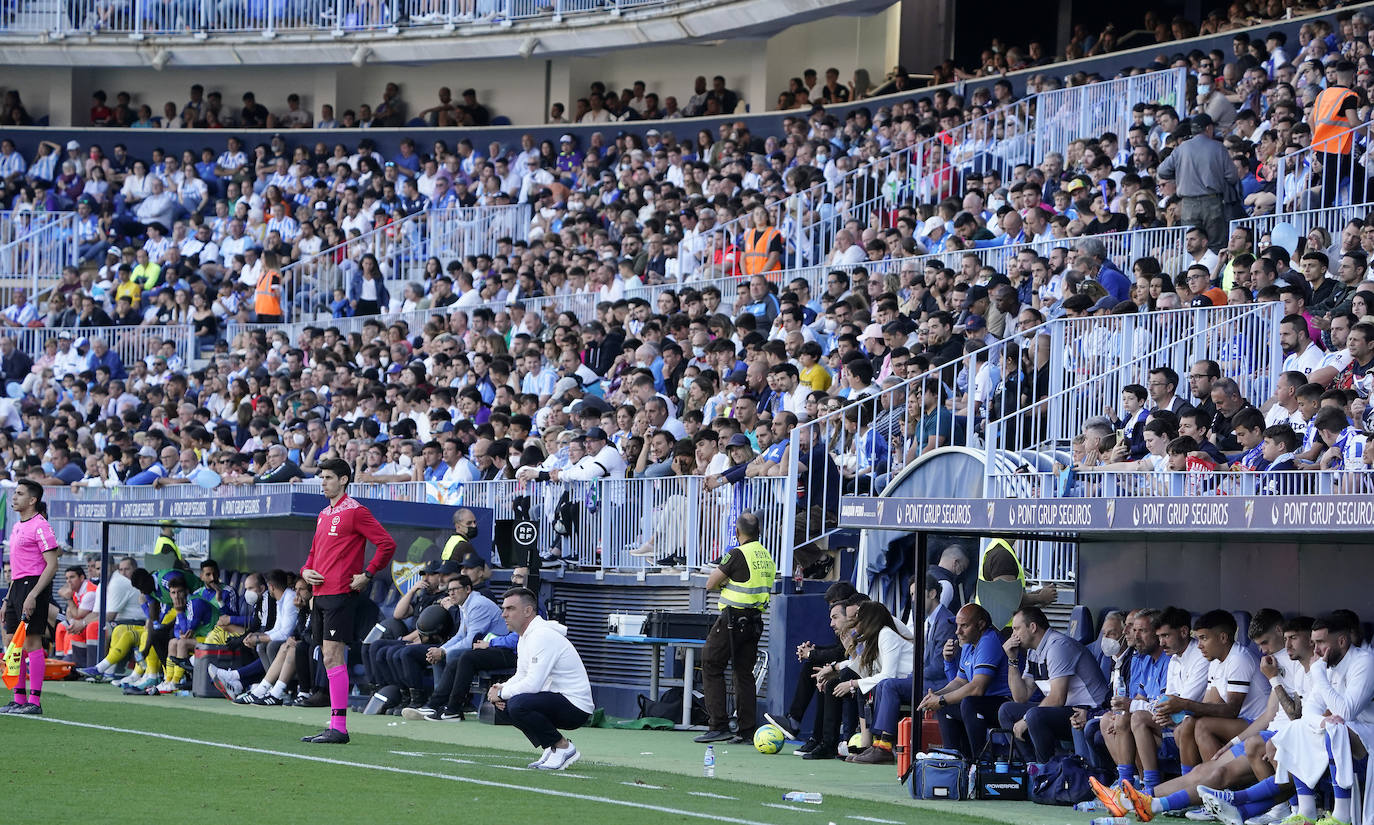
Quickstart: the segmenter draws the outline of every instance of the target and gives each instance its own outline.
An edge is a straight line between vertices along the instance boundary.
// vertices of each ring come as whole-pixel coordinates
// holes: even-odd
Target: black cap
[[[590,440],[608,441],[608,437],[604,429],[598,426],[593,426],[587,430],[584,437]]]
[[[726,448],[741,447],[748,447],[752,449],[752,445],[747,436],[742,433],[736,433],[729,438],[725,445]]]
[[[474,553],[468,553],[457,566],[463,569],[483,568],[488,565],[481,557]]]

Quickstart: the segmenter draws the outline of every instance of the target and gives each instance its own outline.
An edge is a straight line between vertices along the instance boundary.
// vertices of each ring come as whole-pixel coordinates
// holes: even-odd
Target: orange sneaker
[[[1128,813],[1121,803],[1118,795],[1099,781],[1094,777],[1089,777],[1089,784],[1095,795],[1113,817],[1125,817]]]
[[[1125,797],[1132,805],[1137,818],[1141,822],[1149,822],[1153,819],[1152,804],[1152,798],[1135,789],[1128,779],[1122,782],[1122,792]]]

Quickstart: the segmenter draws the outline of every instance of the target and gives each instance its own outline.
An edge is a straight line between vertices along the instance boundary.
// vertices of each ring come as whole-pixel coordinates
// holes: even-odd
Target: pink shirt
[[[10,534],[9,545],[12,578],[17,579],[41,575],[45,568],[44,552],[59,548],[53,531],[45,516],[35,515],[28,519],[15,523]]]

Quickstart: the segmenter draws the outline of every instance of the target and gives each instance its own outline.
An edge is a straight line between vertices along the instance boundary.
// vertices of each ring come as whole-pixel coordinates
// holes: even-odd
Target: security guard
[[[474,551],[470,541],[478,535],[478,523],[475,515],[470,509],[460,508],[453,515],[454,534],[448,538],[444,546],[441,557],[442,561],[460,561]]]
[[[781,231],[771,226],[767,209],[762,206],[756,206],[751,215],[753,227],[744,233],[741,269],[744,276],[751,276],[781,270],[783,265],[783,257],[785,250],[785,243]]]
[[[1355,65],[1343,61],[1336,66],[1337,83],[1322,91],[1315,100],[1311,112],[1309,125],[1312,131],[1311,147],[1321,167],[1322,208],[1334,207],[1342,178],[1351,176],[1351,203],[1361,202],[1364,190],[1363,168],[1352,162],[1354,134],[1351,129],[1360,124],[1357,112],[1360,102],[1359,95],[1351,89],[1355,80]]]
[[[726,741],[737,743],[752,741],[757,715],[754,669],[758,654],[758,645],[763,629],[763,614],[768,606],[777,571],[771,553],[758,541],[761,527],[759,517],[750,511],[739,516],[735,525],[739,545],[724,556],[707,581],[707,590],[720,589],[720,616],[710,630],[702,652],[703,693],[709,720],[709,731],[694,740],[699,743]],[[728,727],[724,673],[727,664],[731,664],[734,672],[737,725],[737,733],[732,736]]]
[[[283,292],[282,277],[277,268],[279,262],[275,253],[268,252],[263,255],[261,272],[256,283],[254,293],[254,310],[257,323],[281,323],[284,317],[281,302]]]
[[[978,571],[978,585],[972,602],[992,611],[991,601],[984,583],[1015,582],[1021,593],[1018,605],[1012,608],[1002,626],[1009,627],[1012,613],[1021,607],[1041,606],[1055,602],[1057,598],[1057,587],[1052,583],[1032,593],[1025,593],[1025,571],[1011,543],[1007,539],[995,538],[984,542],[979,558]]]
[[[174,538],[175,528],[170,525],[163,525],[159,536],[155,541],[152,555],[144,560],[150,569],[174,569],[184,571],[189,570],[189,565],[185,560]]]

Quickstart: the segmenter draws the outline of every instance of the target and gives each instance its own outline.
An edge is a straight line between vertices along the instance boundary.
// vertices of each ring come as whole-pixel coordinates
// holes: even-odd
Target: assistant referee
[[[346,719],[349,684],[347,669],[347,651],[355,636],[356,614],[366,596],[361,593],[379,571],[390,563],[397,544],[366,507],[346,494],[353,471],[343,460],[332,459],[321,462],[319,475],[324,493],[330,502],[320,513],[310,552],[301,571],[302,576],[314,589],[313,625],[321,629],[323,657],[329,686],[331,714],[328,728],[316,735],[303,737],[302,742],[341,744],[349,742]],[[363,567],[364,549],[370,540],[377,548],[370,562]]]

